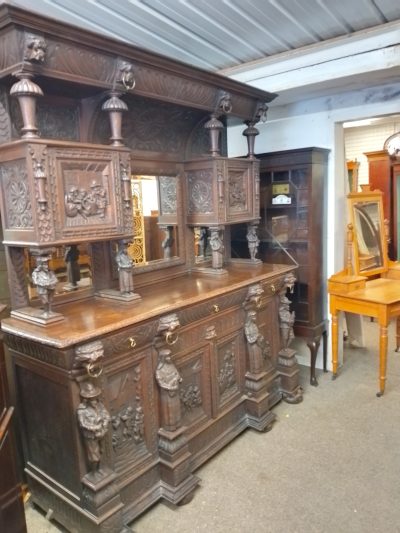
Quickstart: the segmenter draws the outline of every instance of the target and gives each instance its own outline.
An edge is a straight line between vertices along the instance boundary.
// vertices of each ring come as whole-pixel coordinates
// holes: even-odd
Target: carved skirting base
[[[198,478],[192,474],[190,462],[191,456],[188,446],[188,441],[184,434],[186,429],[184,426],[174,431],[167,431],[162,428],[159,431],[160,477],[163,497],[175,505],[192,492],[199,482]]]
[[[259,259],[253,259],[255,260],[250,259],[240,258],[230,258],[229,263],[235,266],[252,267],[258,267],[262,265],[263,261]]]
[[[264,431],[270,426],[276,417],[270,410],[270,394],[268,388],[275,374],[275,370],[271,369],[270,371],[262,372],[257,374],[248,372],[246,374],[246,380],[245,385],[248,398],[246,401],[246,409],[248,426],[259,431]]]
[[[11,317],[15,318],[41,326],[46,326],[64,320],[65,317],[61,314],[53,311],[47,314],[40,308],[28,307],[24,307],[19,309],[11,311]]]
[[[106,483],[101,490],[93,494],[90,488],[85,487],[83,499],[102,501],[108,502],[101,507],[104,511],[101,515],[99,507],[94,515],[88,508],[79,507],[76,501],[69,502],[65,495],[60,493],[54,488],[48,484],[47,480],[43,480],[27,468],[26,470],[33,503],[39,506],[49,517],[49,519],[54,520],[61,524],[69,531],[76,531],[88,533],[127,533],[131,531],[124,522],[122,512],[123,505],[121,502],[113,478],[110,483]]]
[[[287,348],[280,351],[278,355],[278,370],[281,380],[281,385],[280,389],[282,394],[282,399],[289,403],[300,403],[303,398],[303,391],[299,384],[299,368],[296,356],[296,351],[289,348]]]
[[[131,303],[136,301],[140,301],[142,299],[140,295],[136,293],[121,294],[119,290],[111,289],[106,289],[96,292],[96,296],[107,299],[116,300],[119,302],[124,302]]]

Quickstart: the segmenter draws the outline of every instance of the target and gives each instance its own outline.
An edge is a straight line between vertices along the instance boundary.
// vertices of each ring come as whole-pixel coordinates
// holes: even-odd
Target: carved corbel
[[[76,378],[79,382],[84,379],[96,379],[100,377],[103,371],[103,367],[104,349],[101,341],[96,341],[88,343],[79,346],[75,349],[74,370],[76,374]]]
[[[177,342],[179,338],[178,329],[180,326],[179,318],[175,313],[171,313],[171,314],[161,317],[158,324],[157,333],[155,340],[155,346],[158,351],[163,348],[167,348],[173,345]]]
[[[25,38],[25,43],[24,60],[29,62],[36,63],[43,63],[45,60],[46,52],[47,48],[47,44],[45,40],[42,36],[31,34],[27,34]]]
[[[262,304],[261,298],[264,292],[264,290],[260,283],[249,286],[247,294],[245,299],[243,303],[243,306],[246,311],[252,310],[256,310],[260,308]]]

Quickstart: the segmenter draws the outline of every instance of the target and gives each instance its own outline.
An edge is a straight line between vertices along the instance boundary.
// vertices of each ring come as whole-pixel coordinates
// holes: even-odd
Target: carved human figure
[[[295,319],[295,315],[294,311],[290,311],[291,302],[283,291],[280,295],[279,316],[281,334],[283,349],[286,351],[291,341],[294,337],[293,327]]]
[[[78,259],[79,261],[79,250],[77,245],[70,245],[65,248],[64,261],[65,259],[66,266],[68,283],[70,288],[74,289],[78,289],[78,281],[80,281],[80,269]]]
[[[119,249],[115,257],[118,268],[120,293],[124,295],[128,295],[133,294],[134,290],[133,279],[133,272],[134,262],[128,253],[128,241],[122,241],[119,246]]]
[[[216,269],[222,269],[224,262],[224,246],[223,241],[220,235],[220,230],[217,228],[212,228],[211,231],[210,244],[212,252],[212,267]]]
[[[156,380],[161,390],[161,423],[163,428],[168,431],[174,431],[179,427],[181,419],[181,409],[179,391],[179,387],[182,379],[177,369],[171,359],[171,351],[168,349],[163,349],[159,351],[159,360],[155,374]]]
[[[91,474],[95,475],[100,472],[100,463],[103,450],[102,449],[103,440],[108,431],[111,419],[110,415],[104,405],[99,398],[101,390],[90,381],[85,381],[81,387],[80,395],[82,400],[78,407],[77,412],[78,422],[81,429],[86,450],[87,459],[90,466]]]
[[[247,238],[249,251],[251,260],[254,261],[256,260],[256,256],[258,252],[260,241],[257,235],[257,226],[249,223],[248,227]]]
[[[49,269],[48,262],[50,258],[49,256],[38,256],[36,260],[37,264],[36,268],[32,271],[32,281],[36,287],[38,296],[42,303],[44,311],[43,315],[48,318],[51,313],[51,305],[53,301],[56,287],[58,281],[54,272]]]
[[[269,346],[263,335],[260,332],[257,323],[256,324],[257,314],[255,310],[248,311],[244,329],[247,342],[250,364],[250,371],[256,373],[261,371],[263,366],[263,361],[268,362],[270,351]]]
[[[47,47],[46,43],[44,39],[38,37],[34,37],[28,44],[26,49],[25,58],[28,61],[33,61],[41,63],[45,60],[45,55]]]

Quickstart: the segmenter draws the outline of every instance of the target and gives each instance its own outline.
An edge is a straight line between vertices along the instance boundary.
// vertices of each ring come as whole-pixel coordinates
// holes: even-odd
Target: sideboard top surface
[[[263,264],[255,268],[229,267],[226,275],[219,276],[194,273],[189,273],[174,279],[159,283],[154,287],[143,287],[140,291],[141,301],[137,303],[113,303],[109,300],[97,298],[64,304],[54,310],[59,311],[61,307],[64,320],[44,328],[12,317],[2,321],[2,331],[58,348],[67,348],[80,343],[123,328],[131,326],[163,314],[169,314],[186,307],[214,298],[259,282],[268,281],[272,283],[274,279],[294,269],[293,265],[275,264]]]

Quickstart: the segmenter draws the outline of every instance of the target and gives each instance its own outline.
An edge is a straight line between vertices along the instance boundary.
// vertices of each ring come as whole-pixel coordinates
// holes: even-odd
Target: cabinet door
[[[243,336],[243,331],[235,332],[217,339],[211,362],[211,374],[213,409],[213,416],[216,417],[233,402],[240,399],[244,386],[244,358],[245,350]]]
[[[121,363],[107,370],[107,397],[111,419],[112,443],[112,454],[115,471],[120,474],[137,468],[139,464],[157,453],[158,410],[156,400],[154,380],[150,378],[152,374],[152,349],[149,347],[139,351],[133,356],[130,352]]]

